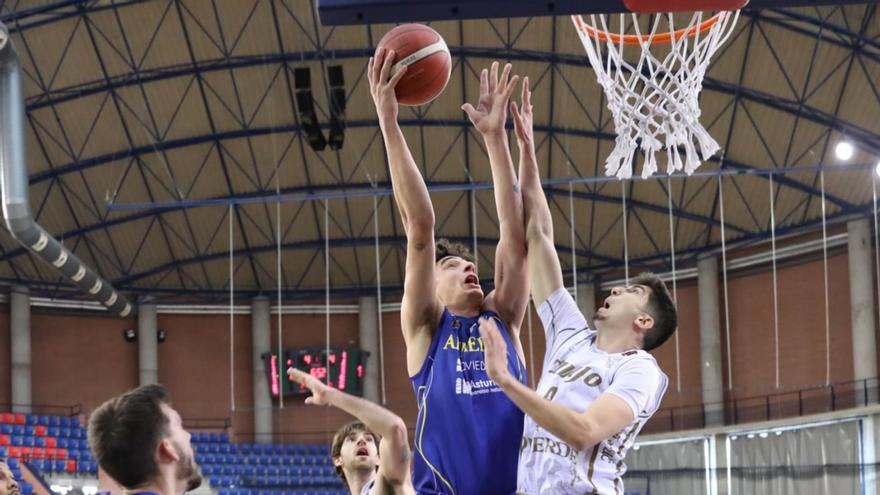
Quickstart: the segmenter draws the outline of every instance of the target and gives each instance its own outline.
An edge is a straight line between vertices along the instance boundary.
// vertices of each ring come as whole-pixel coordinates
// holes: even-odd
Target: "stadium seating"
[[[289,444],[270,444],[230,443],[227,434],[195,432],[192,439],[196,454],[196,459],[202,468],[203,475],[208,479],[213,487],[219,489],[218,495],[348,495],[347,491],[337,476],[329,456],[329,449],[325,446]]]
[[[226,433],[210,432],[194,432],[192,438],[197,460],[205,477],[220,495],[348,495],[347,491],[336,475],[326,446],[294,444],[266,444],[232,443]],[[21,480],[21,463],[26,462],[41,474],[55,473],[97,475],[97,464],[88,448],[87,433],[77,419],[64,416],[53,416],[0,413],[0,459],[7,459],[14,475]],[[33,487],[20,481],[22,495],[32,495]]]
[[[6,413],[0,413],[0,458],[4,458],[18,466],[20,461],[27,461],[36,469],[48,473],[88,474],[97,475],[97,464],[94,460],[88,447],[87,432],[75,417]],[[23,487],[21,495],[28,495]]]

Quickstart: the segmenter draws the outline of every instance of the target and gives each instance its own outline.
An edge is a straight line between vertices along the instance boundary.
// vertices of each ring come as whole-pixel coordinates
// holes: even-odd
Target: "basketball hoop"
[[[598,80],[606,95],[617,134],[614,148],[605,161],[605,175],[626,179],[632,176],[634,155],[639,148],[645,156],[641,177],[646,178],[657,172],[656,153],[665,148],[667,157],[667,174],[681,169],[690,176],[703,161],[718,151],[719,145],[698,121],[701,114],[698,98],[704,76],[712,56],[731,35],[740,11],[723,10],[713,15],[695,12],[686,26],[675,30],[674,13],[657,14],[651,21],[649,33],[643,34],[637,13],[619,14],[616,33],[609,29],[610,22],[605,15],[571,16]],[[641,52],[638,61],[634,65],[623,58],[627,49]],[[637,7],[651,0],[631,0],[626,3],[631,10],[643,13],[650,12]],[[746,3],[741,0],[726,0],[727,5],[707,7],[740,8]],[[628,21],[635,34],[626,34]],[[668,54],[659,55],[664,49],[668,46]],[[669,30],[660,32],[661,24]]]

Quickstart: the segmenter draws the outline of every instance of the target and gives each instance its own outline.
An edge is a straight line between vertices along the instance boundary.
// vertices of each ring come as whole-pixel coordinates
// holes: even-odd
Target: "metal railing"
[[[880,403],[880,379],[876,377],[864,379],[778,392],[766,395],[743,398],[729,399],[721,402],[680,406],[659,410],[645,427],[642,433],[661,433],[704,428],[709,426],[732,425],[781,419],[848,409]]]

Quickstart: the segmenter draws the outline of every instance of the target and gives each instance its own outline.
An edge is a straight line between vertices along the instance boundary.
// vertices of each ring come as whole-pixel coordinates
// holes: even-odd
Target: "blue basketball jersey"
[[[467,318],[452,315],[445,308],[440,323],[434,335],[423,367],[411,380],[415,391],[419,409],[414,440],[413,481],[417,493],[421,495],[510,495],[516,492],[517,468],[524,416],[518,408],[488,376],[485,365],[482,341],[479,335],[479,317]],[[495,318],[507,345],[508,367],[513,376],[525,384],[525,368],[518,356],[508,331],[495,313],[485,312],[481,315]]]

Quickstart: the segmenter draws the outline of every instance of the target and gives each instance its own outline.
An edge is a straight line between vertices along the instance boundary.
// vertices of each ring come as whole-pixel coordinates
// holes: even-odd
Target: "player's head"
[[[476,270],[473,256],[464,245],[457,243],[452,243],[445,239],[440,239],[435,246],[435,270],[437,294],[441,301],[448,306],[455,306],[482,303],[483,293]]]
[[[331,446],[331,456],[338,476],[342,478],[343,482],[347,482],[346,477],[346,472],[353,472],[363,470],[376,470],[379,464],[379,458],[378,449],[379,437],[358,420],[342,426],[335,434]]]
[[[677,327],[677,314],[674,302],[664,282],[654,273],[644,273],[631,280],[628,286],[614,288],[594,316],[594,324],[598,330],[628,330],[637,332],[642,337],[642,349],[649,351],[663,344],[673,333]]]
[[[151,484],[182,486],[188,491],[201,485],[201,471],[195,462],[190,434],[183,428],[180,415],[171,407],[166,389],[160,385],[147,385],[129,391],[102,404],[90,417],[88,435],[90,447],[101,468],[122,486],[129,490]]]
[[[0,460],[0,495],[19,495],[19,486],[14,477],[8,465],[4,462]]]

